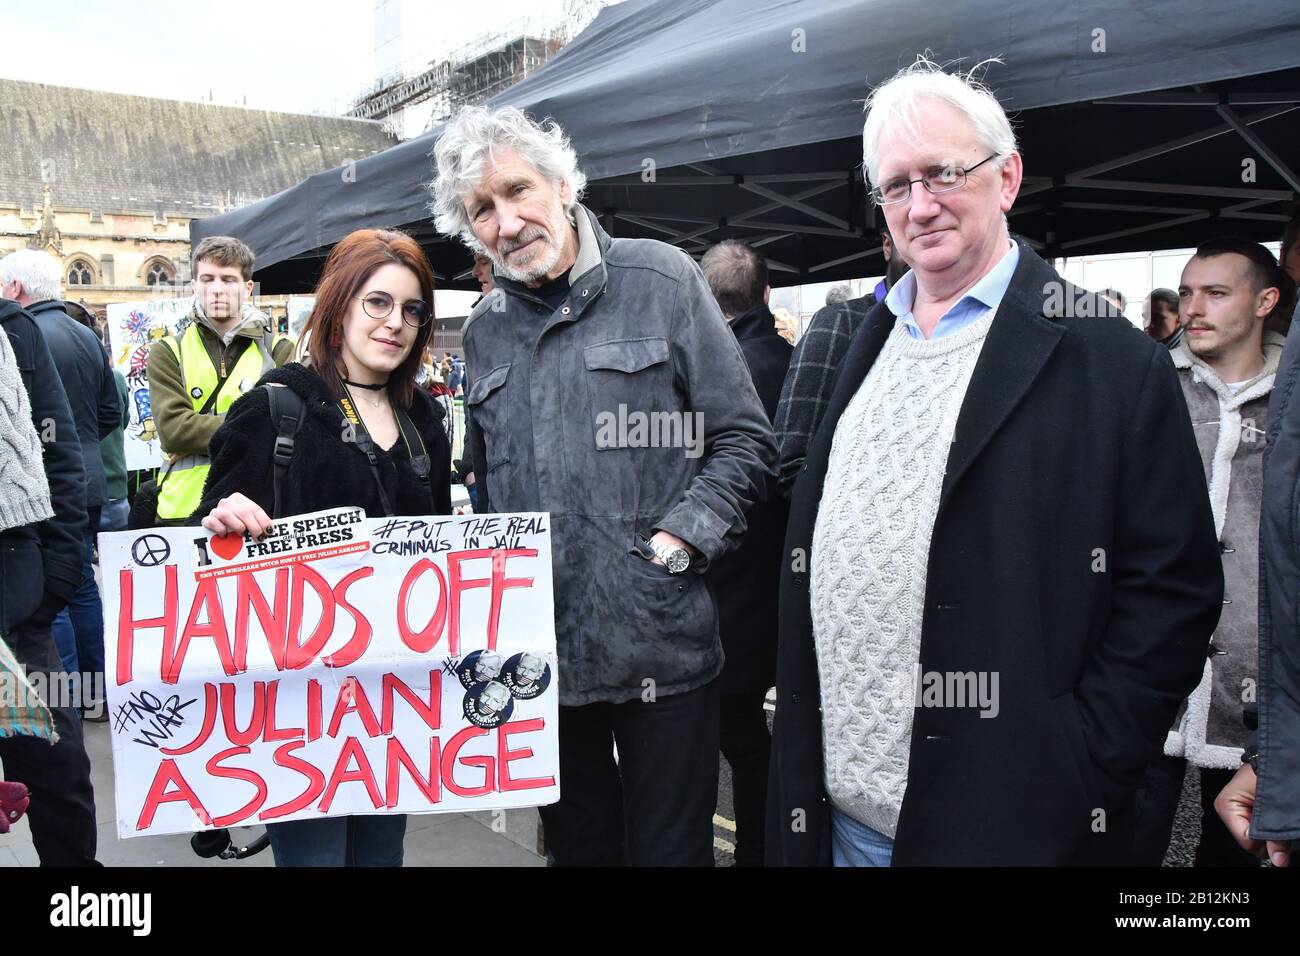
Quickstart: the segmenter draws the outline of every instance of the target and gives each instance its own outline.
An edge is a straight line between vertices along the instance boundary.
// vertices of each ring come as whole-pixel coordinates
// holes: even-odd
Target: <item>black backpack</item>
[[[295,448],[295,440],[305,414],[305,404],[300,396],[289,387],[269,382],[265,387],[268,392],[271,417],[276,433],[273,455],[273,506],[271,518],[282,518],[283,485]],[[141,485],[130,512],[128,530],[141,530],[162,526],[183,525],[184,521],[159,521],[156,513],[158,493],[171,471],[170,464],[162,475]],[[432,491],[429,481],[431,462],[421,436],[404,411],[395,410],[401,432],[409,450],[419,447],[420,453],[411,455],[411,465],[417,476],[429,491],[432,503]]]
[[[273,508],[270,516],[274,519],[282,518],[283,485],[295,448],[295,439],[305,413],[305,403],[298,394],[286,386],[270,383],[265,386],[268,391],[271,418],[276,434],[273,456]],[[406,412],[395,407],[394,411],[402,437],[410,454],[411,467],[425,488],[434,506],[430,481],[431,461],[421,436]],[[374,454],[364,430],[355,438],[368,457]],[[379,482],[377,470],[374,479]]]

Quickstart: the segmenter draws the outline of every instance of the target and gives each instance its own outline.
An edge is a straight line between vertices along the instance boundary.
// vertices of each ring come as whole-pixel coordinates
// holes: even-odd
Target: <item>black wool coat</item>
[[[1009,865],[1122,864],[1132,860],[1132,796],[1147,764],[1157,756],[1179,704],[1198,682],[1224,597],[1221,566],[1203,470],[1187,411],[1168,351],[1059,275],[1022,242],[1019,263],[983,346],[956,422],[929,553],[920,647],[921,672],[998,674],[997,716],[981,718],[979,707],[918,707],[914,713],[908,776],[893,853],[894,865]],[[784,563],[767,851],[769,864],[812,865],[830,863],[830,811],[824,788],[820,689],[810,613],[813,532],[835,428],[897,320],[881,302],[857,329],[793,494],[786,550],[805,549],[809,565]]]
[[[43,442],[44,468],[49,487],[53,517],[34,525],[27,525],[0,532],[0,631],[9,632],[41,610],[40,620],[46,624],[71,598],[83,582],[85,553],[84,532],[86,527],[85,476],[80,443],[69,403],[51,354],[35,319],[17,303],[0,297],[0,327],[9,339],[32,410],[33,425]]]
[[[106,476],[99,443],[120,425],[122,409],[106,351],[94,332],[70,316],[62,302],[53,299],[31,304],[27,310],[36,321],[48,346],[67,396],[80,441],[85,477],[85,503],[88,508],[102,507],[109,499]]]
[[[322,378],[300,364],[294,362],[269,372],[257,384],[280,383],[292,389],[306,401],[306,415],[295,440],[295,453],[284,478],[282,515],[286,516],[342,507],[362,507],[370,518],[383,516],[379,493],[367,459],[356,443],[345,441],[346,419]],[[271,513],[273,505],[273,452],[275,437],[266,387],[257,387],[235,402],[209,444],[212,463],[201,503],[189,520],[197,524],[222,498],[239,491]],[[423,485],[412,470],[406,448],[400,437],[388,452],[376,447],[380,477],[395,514],[413,516],[450,513],[450,451],[442,421],[442,411],[429,395],[417,389],[409,414],[423,440],[432,465],[428,485]]]
[[[774,684],[777,635],[778,590],[788,505],[772,485],[765,500],[756,503],[747,510],[747,529],[736,550],[719,558],[709,573],[719,612],[719,627],[725,658],[720,688],[723,693],[763,692]],[[774,317],[766,305],[760,305],[735,318],[730,324],[746,362],[759,398],[770,421],[774,420],[782,386],[793,350],[775,329]]]

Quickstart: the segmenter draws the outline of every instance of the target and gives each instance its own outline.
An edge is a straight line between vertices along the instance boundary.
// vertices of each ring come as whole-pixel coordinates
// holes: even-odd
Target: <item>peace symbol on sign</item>
[[[161,564],[170,556],[171,548],[167,540],[163,536],[155,534],[148,534],[136,539],[132,546],[132,557],[137,564],[143,567],[153,567]]]

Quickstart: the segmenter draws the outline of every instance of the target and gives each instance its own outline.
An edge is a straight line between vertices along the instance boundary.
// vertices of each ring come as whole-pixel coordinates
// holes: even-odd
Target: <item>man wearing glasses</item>
[[[155,343],[149,354],[148,377],[152,410],[160,442],[169,459],[158,497],[157,513],[160,523],[183,523],[198,505],[210,465],[208,446],[231,404],[272,368],[281,366],[292,358],[293,340],[273,334],[269,318],[251,304],[254,253],[242,242],[232,237],[213,236],[202,240],[192,255],[193,304],[189,325],[179,337],[167,337]]]
[[[1005,218],[1021,187],[1022,161],[1006,114],[987,88],[922,59],[874,91],[864,129],[864,164],[899,251],[912,267],[858,327],[794,491],[781,590],[781,630],[767,847],[769,863],[860,865],[1056,865],[1131,861],[1133,794],[1184,694],[1196,685],[1222,602],[1222,574],[1200,459],[1169,353],[1094,298],[1083,309],[1063,308],[1089,294],[1069,285],[1024,242],[1010,239]]]

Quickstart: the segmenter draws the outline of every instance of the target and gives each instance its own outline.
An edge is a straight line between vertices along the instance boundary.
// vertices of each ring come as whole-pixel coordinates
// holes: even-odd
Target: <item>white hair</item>
[[[979,144],[999,157],[997,165],[1001,165],[1007,155],[1017,149],[1017,142],[1008,117],[991,90],[976,78],[976,73],[989,64],[1003,62],[997,59],[984,60],[966,73],[948,73],[922,53],[914,63],[899,72],[872,92],[865,104],[866,116],[863,132],[863,150],[864,172],[869,183],[878,184],[880,140],[886,131],[900,131],[914,139],[919,138],[917,109],[923,100],[938,100],[953,107],[970,120]]]
[[[577,157],[562,128],[552,120],[540,126],[517,108],[509,107],[493,110],[478,106],[467,106],[458,111],[444,127],[432,152],[436,169],[436,178],[430,188],[432,199],[430,206],[438,230],[444,235],[458,237],[475,252],[486,255],[487,251],[474,235],[463,201],[482,180],[485,160],[491,159],[496,149],[511,150],[530,163],[547,179],[555,183],[566,182],[570,185],[570,199],[565,205],[565,213],[570,216],[586,186],[587,178],[578,168]]]
[[[851,284],[847,283],[843,283],[832,286],[827,292],[825,298],[825,304],[830,305],[845,302],[853,297],[853,289]]]
[[[7,283],[15,280],[21,283],[24,293],[35,301],[57,299],[60,291],[61,264],[49,254],[38,250],[20,249],[0,259],[0,281]]]

